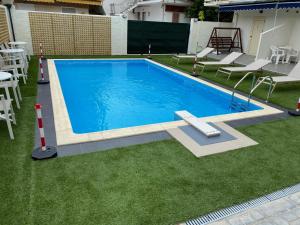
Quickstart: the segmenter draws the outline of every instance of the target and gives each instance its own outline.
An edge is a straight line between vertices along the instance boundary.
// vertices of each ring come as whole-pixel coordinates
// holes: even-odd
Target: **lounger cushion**
[[[293,77],[291,76],[278,76],[276,77],[272,77],[273,81],[278,82],[289,82],[300,81],[300,78]]]

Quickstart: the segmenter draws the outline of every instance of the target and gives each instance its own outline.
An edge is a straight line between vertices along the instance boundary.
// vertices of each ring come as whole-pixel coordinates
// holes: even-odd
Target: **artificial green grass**
[[[35,58],[31,63],[31,80],[27,87],[22,86],[24,99],[21,110],[16,110],[18,126],[14,128],[16,138],[13,142],[9,140],[5,123],[0,122],[0,169],[1,173],[0,192],[0,225],[28,224],[33,225],[45,224],[50,225],[79,225],[83,224],[92,225],[106,224],[113,225],[160,225],[175,224],[211,211],[250,199],[296,183],[300,181],[299,153],[300,127],[300,118],[292,118],[239,128],[242,132],[257,141],[260,145],[198,159],[175,140],[170,140],[95,153],[55,159],[44,161],[32,161],[30,157],[33,146],[33,140],[35,117],[33,106],[35,102],[37,62]]]

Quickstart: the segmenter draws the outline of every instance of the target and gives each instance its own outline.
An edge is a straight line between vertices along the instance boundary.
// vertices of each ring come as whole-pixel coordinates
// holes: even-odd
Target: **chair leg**
[[[3,105],[4,113],[8,129],[10,137],[13,141],[14,137],[14,136],[10,120],[8,110],[6,107],[6,104],[4,99],[2,98],[1,100]]]
[[[26,84],[26,80],[25,76],[21,76],[23,77],[23,83]]]
[[[22,98],[20,88],[18,84],[16,88],[17,90],[17,91],[20,101],[22,101]]]
[[[277,56],[276,59],[275,65],[276,63],[276,66],[279,62],[279,58],[281,57]]]
[[[14,125],[16,125],[16,120],[15,115],[12,104],[10,106],[10,111],[12,119]]]
[[[15,87],[11,88],[13,89],[13,93],[15,98],[16,104],[18,109],[20,109],[20,105],[18,97],[17,92]]]
[[[11,139],[14,140],[14,136],[12,128],[11,123],[9,119],[6,119],[8,129],[9,133]]]
[[[228,75],[227,81],[228,80],[229,80],[231,76],[232,72],[231,71]]]

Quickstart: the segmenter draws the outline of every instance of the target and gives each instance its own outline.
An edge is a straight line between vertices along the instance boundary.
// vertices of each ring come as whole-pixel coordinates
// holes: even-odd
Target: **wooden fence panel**
[[[41,42],[43,46],[43,50],[45,55],[54,55],[55,53],[54,42],[54,38],[52,22],[52,18],[50,13],[42,13],[30,12],[29,15],[30,24],[32,39],[33,52],[37,55],[40,54],[39,45]]]
[[[6,11],[5,7],[0,6],[0,44],[5,42],[9,42],[9,33],[8,26],[7,22]]]
[[[110,55],[111,53],[111,18],[107,17],[93,17],[93,29],[94,49],[94,54],[97,55]]]
[[[94,53],[93,38],[94,40],[93,34],[93,30],[92,17],[86,16],[74,16],[73,18],[74,22],[75,46],[75,53],[78,55],[93,55]]]
[[[34,54],[39,54],[39,43],[43,43],[44,55],[111,55],[111,18],[109,17],[86,15],[71,14],[30,12],[29,15]]]
[[[53,31],[55,35],[53,35],[54,39],[55,53],[57,55],[75,55],[74,40],[73,15],[60,14],[56,14],[54,17],[52,14]]]

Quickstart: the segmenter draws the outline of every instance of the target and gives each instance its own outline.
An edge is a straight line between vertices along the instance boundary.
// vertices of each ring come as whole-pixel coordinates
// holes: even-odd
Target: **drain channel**
[[[236,214],[251,208],[262,205],[262,204],[270,202],[287,196],[288,195],[295,193],[300,191],[300,184],[298,184],[293,186],[286,188],[280,190],[253,200],[247,201],[247,202],[236,205],[223,209],[213,212],[195,219],[190,220],[185,223],[187,225],[204,225],[218,220],[223,219],[234,214]]]

